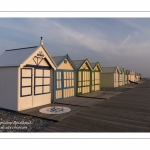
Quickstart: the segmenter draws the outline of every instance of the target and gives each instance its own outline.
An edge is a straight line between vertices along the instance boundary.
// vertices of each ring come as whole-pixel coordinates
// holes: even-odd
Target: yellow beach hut
[[[84,59],[86,60],[73,60],[73,62],[75,65],[77,69],[76,74],[76,95],[80,95],[82,94],[91,92],[91,73],[93,69],[89,61],[87,60],[89,59]]]
[[[95,62],[97,63],[91,63],[92,69],[93,67],[91,78],[92,78],[91,81],[91,92],[100,90],[100,74],[102,71],[102,69],[99,63],[100,62]]]

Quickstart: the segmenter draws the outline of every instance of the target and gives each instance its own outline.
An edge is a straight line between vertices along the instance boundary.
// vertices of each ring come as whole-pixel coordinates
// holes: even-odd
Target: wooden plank
[[[102,114],[93,114],[80,112],[80,114],[75,114],[75,116],[81,116],[85,117],[90,118],[100,119],[107,120],[115,122],[120,122],[121,123],[134,125],[148,128],[149,126],[149,121],[145,122],[139,121],[141,120],[136,121],[138,120],[133,120],[129,118],[123,118],[120,116],[121,117],[113,116],[109,116]]]
[[[137,126],[129,124],[125,124],[120,122],[115,122],[108,120],[106,120],[91,118],[81,116],[73,115],[72,118],[67,119],[66,117],[66,119],[70,121],[75,121],[81,123],[79,124],[83,123],[83,128],[85,124],[87,124],[92,128],[100,128],[98,127],[102,125],[105,126],[112,127],[118,129],[119,131],[124,130],[133,131],[131,132],[139,131],[144,132],[149,130],[149,127],[145,127]]]

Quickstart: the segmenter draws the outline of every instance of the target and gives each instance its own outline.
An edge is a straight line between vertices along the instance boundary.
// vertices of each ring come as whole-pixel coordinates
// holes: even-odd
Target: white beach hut
[[[12,110],[19,111],[39,106],[51,103],[53,100],[53,72],[56,68],[56,64],[55,63],[46,49],[43,44],[42,37],[40,46],[28,47],[8,50],[4,50],[6,51],[0,55],[0,107],[3,108]]]

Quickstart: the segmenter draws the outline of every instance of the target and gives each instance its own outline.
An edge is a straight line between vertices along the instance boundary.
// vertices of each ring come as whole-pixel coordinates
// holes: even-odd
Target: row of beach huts
[[[53,102],[58,100],[62,100],[69,97],[77,96],[82,94],[87,93],[98,91],[102,88],[107,88],[123,86],[132,82],[138,82],[141,78],[141,74],[137,73],[133,71],[118,67],[101,67],[100,63],[96,62],[92,63],[88,59],[82,60],[72,60],[69,55],[52,57],[51,56],[46,49],[41,37],[40,46],[29,47],[7,50],[0,55],[0,108],[11,109],[9,110],[19,111],[44,105],[49,104]]]

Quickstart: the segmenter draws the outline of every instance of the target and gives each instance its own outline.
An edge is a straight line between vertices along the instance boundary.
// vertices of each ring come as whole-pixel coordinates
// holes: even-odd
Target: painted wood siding
[[[18,94],[18,67],[7,67],[5,68],[0,68],[0,107],[3,108],[12,110],[17,111],[18,111],[18,100],[17,102],[18,98],[17,96]],[[19,87],[20,89],[20,86]]]
[[[100,81],[101,85],[101,88],[105,88],[114,87],[114,73],[101,73]]]

